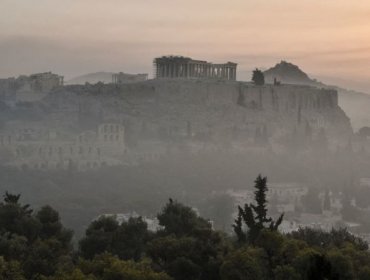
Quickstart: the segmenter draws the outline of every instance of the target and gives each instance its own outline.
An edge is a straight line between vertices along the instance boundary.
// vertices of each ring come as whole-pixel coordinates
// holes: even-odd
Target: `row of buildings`
[[[13,127],[0,133],[0,152],[3,156],[3,163],[19,167],[36,169],[73,168],[81,170],[100,167],[107,165],[114,165],[122,163],[122,156],[126,153],[125,136],[124,128],[121,124],[113,123],[107,123],[101,124],[94,130],[89,130],[76,134],[64,133],[60,131],[44,128],[41,124],[37,124],[24,126],[15,123],[7,125]]]
[[[230,80],[236,80],[236,76],[237,64],[233,62],[229,62],[221,64],[217,64],[201,60],[195,60],[191,58],[182,56],[163,56],[154,59],[154,77],[157,78],[210,78]],[[47,92],[57,87],[64,85],[64,77],[50,72],[45,72],[43,73],[38,73],[27,76],[26,75],[22,75],[17,78],[0,79],[0,88],[2,85],[2,90],[10,91],[13,87],[24,91]],[[119,84],[146,81],[149,75],[146,73],[132,74],[120,72],[112,75],[112,84]]]

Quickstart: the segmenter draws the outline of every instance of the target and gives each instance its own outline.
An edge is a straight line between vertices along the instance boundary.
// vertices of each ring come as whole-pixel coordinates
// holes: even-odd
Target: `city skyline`
[[[171,54],[188,56],[197,59],[205,59],[212,62],[234,61],[238,63],[238,80],[248,80],[252,69],[258,67],[265,69],[283,60],[299,65],[304,71],[326,82],[331,82],[365,91],[370,87],[367,71],[369,67],[370,43],[367,36],[370,25],[370,2],[357,0],[355,4],[343,0],[335,1],[300,1],[286,0],[277,2],[269,1],[203,1],[199,3],[192,0],[184,2],[164,0],[160,1],[124,1],[112,0],[103,2],[94,0],[87,1],[79,0],[54,1],[38,0],[31,3],[20,0],[13,1],[2,0],[0,40],[0,58],[2,62],[0,77],[6,77],[37,72],[50,71],[62,74],[68,79],[82,74],[100,71],[148,73],[152,76],[152,61],[154,57]]]

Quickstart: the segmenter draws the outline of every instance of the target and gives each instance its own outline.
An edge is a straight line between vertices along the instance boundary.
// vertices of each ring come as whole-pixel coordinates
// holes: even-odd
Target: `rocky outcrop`
[[[273,67],[265,71],[264,70],[265,80],[268,83],[273,83],[275,79],[281,83],[290,84],[313,85],[317,85],[317,81],[313,80],[304,72],[296,65],[285,61],[281,61],[281,62],[277,64]]]
[[[89,119],[121,122],[130,127],[132,133],[141,134],[151,137],[160,137],[164,135],[176,137],[189,136],[196,138],[207,137],[215,141],[233,140],[243,142],[255,138],[256,134],[266,133],[270,139],[276,141],[294,131],[303,130],[309,126],[314,134],[324,129],[332,142],[347,142],[352,132],[351,126],[348,118],[338,105],[338,96],[335,90],[295,85],[275,85],[255,86],[249,83],[225,81],[191,80],[173,79],[169,80],[153,80],[132,84],[123,85],[67,86],[51,93],[44,101],[47,106],[54,109],[54,114],[65,114],[64,110],[68,111],[68,117],[74,116],[77,124],[84,116]]]

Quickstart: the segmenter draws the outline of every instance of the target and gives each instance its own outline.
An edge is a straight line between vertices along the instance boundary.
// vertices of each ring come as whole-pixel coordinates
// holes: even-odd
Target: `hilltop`
[[[270,68],[264,72],[266,83],[273,83],[275,78],[283,84],[295,84],[315,86],[316,87],[334,89],[338,91],[339,104],[349,117],[351,120],[352,125],[356,131],[362,127],[370,125],[370,113],[368,109],[370,106],[370,95],[352,90],[347,89],[333,85],[329,85],[312,78],[297,66],[289,62],[281,61],[281,62]]]
[[[264,72],[266,83],[273,83],[275,78],[283,83],[288,84],[294,84],[315,85],[319,83],[312,79],[303,71],[296,65],[285,61],[281,61],[281,62],[277,64],[273,67],[269,69]]]

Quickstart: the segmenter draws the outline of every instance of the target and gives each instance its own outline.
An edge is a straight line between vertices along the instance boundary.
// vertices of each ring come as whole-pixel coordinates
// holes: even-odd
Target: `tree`
[[[349,256],[345,256],[337,249],[333,249],[328,253],[327,257],[330,263],[331,267],[331,279],[345,280],[349,280],[354,279],[354,274],[352,262],[350,257]]]
[[[298,272],[290,265],[281,265],[283,266],[278,266],[274,271],[275,279],[278,280],[299,280],[301,279]]]
[[[263,279],[263,269],[257,259],[253,254],[250,249],[241,249],[234,252],[227,256],[220,270],[221,280],[258,280]]]
[[[61,222],[60,217],[58,212],[48,205],[43,207],[37,212],[35,217],[41,225],[40,231],[39,235],[41,239],[47,239],[54,238],[61,242],[62,245],[65,250],[70,250],[70,244],[73,234],[73,232],[64,228]]]
[[[2,232],[6,232],[26,237],[29,242],[37,238],[38,233],[40,225],[31,215],[33,211],[28,204],[22,206],[19,201],[21,195],[16,195],[6,192],[4,196],[4,202],[0,204],[0,228]]]
[[[304,280],[319,279],[337,279],[335,278],[330,278],[331,274],[331,267],[330,262],[326,259],[324,255],[313,249],[309,248],[308,249],[302,250],[297,256],[293,262],[293,266],[300,275],[302,277],[298,278]]]
[[[34,279],[35,277],[52,276],[63,262],[71,262],[71,254],[72,248],[71,244],[72,232],[64,228],[60,221],[58,212],[48,206],[42,207],[35,215],[29,204],[23,205],[20,202],[20,195],[16,195],[6,192],[4,196],[4,202],[0,204],[0,253],[12,268],[14,263],[19,264],[22,271],[22,275],[27,279]],[[12,277],[5,279],[19,279]]]
[[[118,223],[113,217],[102,217],[97,220],[92,222],[86,231],[86,235],[80,242],[80,251],[82,256],[88,259],[92,259],[96,255],[106,252],[114,254],[122,259],[129,260],[127,259],[139,260],[143,254],[144,246],[148,239],[148,235],[147,224],[143,221],[141,217],[135,218],[130,218],[127,222],[123,222],[120,226]]]
[[[153,271],[149,262],[141,261],[142,262],[125,261],[106,253],[107,254],[103,254],[95,256],[93,260],[81,260],[78,266],[84,275],[95,276],[91,279],[106,280],[113,280],[117,279],[132,280],[172,280],[169,276],[162,272],[157,272]]]
[[[116,255],[121,259],[125,260],[129,260],[131,259],[137,261],[141,259],[143,255],[145,250],[145,246],[150,237],[147,224],[141,217],[135,218],[130,217],[127,222],[123,222],[118,229],[116,233],[113,237],[112,244],[112,253]]]
[[[177,280],[198,279],[206,280],[210,279],[219,280],[219,269],[222,263],[224,255],[228,252],[228,247],[223,234],[212,230],[211,224],[206,220],[198,216],[191,208],[170,199],[169,201],[158,215],[158,219],[163,229],[157,233],[155,237],[147,246],[147,254],[152,258],[155,265]]]
[[[191,208],[171,199],[169,201],[158,215],[159,224],[164,228],[163,231],[167,234],[173,234],[177,236],[190,235],[200,230],[211,230],[211,226],[210,222],[198,216],[195,211],[191,209]]]
[[[119,226],[118,222],[112,217],[100,217],[99,219],[92,222],[89,226],[86,231],[86,236],[79,241],[80,252],[83,257],[88,259],[92,259],[96,255],[106,252],[110,252],[111,250],[112,241],[114,233],[116,232]]]
[[[255,181],[255,200],[256,204],[245,204],[244,209],[238,205],[238,215],[233,226],[234,231],[236,234],[239,242],[243,243],[247,241],[252,244],[255,242],[260,233],[262,229],[267,228],[270,230],[275,231],[277,230],[283,219],[283,214],[274,222],[271,217],[267,217],[267,205],[266,192],[268,191],[267,184],[267,178],[259,175]],[[243,222],[248,228],[247,234],[243,229]]]
[[[362,267],[360,271],[359,272],[359,280],[365,280],[370,279],[370,267],[366,266],[367,267]]]
[[[23,276],[23,274],[22,270],[18,261],[11,261],[9,262],[5,261],[3,256],[0,256],[0,280],[23,280],[27,279]]]
[[[319,247],[325,249],[332,247],[343,248],[346,244],[350,244],[359,251],[368,251],[368,246],[367,242],[356,236],[352,234],[345,228],[337,229],[332,229],[329,233],[322,230],[309,228],[300,228],[300,229],[289,234],[288,233],[288,237],[306,242],[310,246],[315,247]]]
[[[153,241],[149,243],[147,253],[158,267],[165,271],[176,280],[199,279],[202,269],[200,265],[197,261],[201,255],[199,251],[198,243],[196,239],[192,237],[180,237],[168,236],[154,239]]]
[[[252,78],[252,82],[256,85],[261,86],[265,84],[265,80],[263,72],[257,68],[253,71]]]

